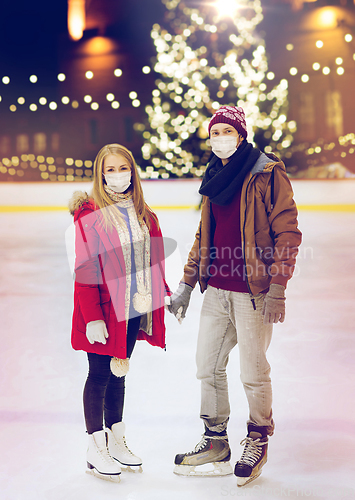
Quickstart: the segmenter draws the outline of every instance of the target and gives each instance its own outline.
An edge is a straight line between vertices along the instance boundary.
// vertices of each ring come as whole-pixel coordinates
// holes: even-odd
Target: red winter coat
[[[74,304],[71,341],[74,349],[94,353],[113,356],[122,359],[126,359],[126,334],[125,307],[126,273],[123,255],[118,234],[115,229],[106,231],[100,222],[100,211],[91,198],[85,193],[76,192],[69,205],[70,211],[74,215],[75,231],[75,271]],[[164,279],[164,251],[162,235],[154,220],[151,220],[151,227],[150,231],[151,245],[152,309],[151,313],[142,314],[138,340],[145,340],[155,346],[165,348],[164,297],[170,293]],[[97,343],[90,344],[86,336],[86,323],[97,320],[104,320],[109,334],[106,344]]]

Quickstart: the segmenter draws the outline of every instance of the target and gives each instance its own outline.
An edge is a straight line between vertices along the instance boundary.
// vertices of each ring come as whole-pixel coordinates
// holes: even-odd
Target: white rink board
[[[92,184],[84,182],[48,183],[0,183],[0,206],[31,206],[66,207],[73,192],[79,190],[90,192]],[[346,205],[355,203],[355,179],[339,180],[292,180],[295,200],[298,205],[314,205]],[[198,191],[201,181],[200,179],[180,179],[178,180],[143,180],[142,184],[147,203],[153,207],[185,208],[199,205],[200,197]]]

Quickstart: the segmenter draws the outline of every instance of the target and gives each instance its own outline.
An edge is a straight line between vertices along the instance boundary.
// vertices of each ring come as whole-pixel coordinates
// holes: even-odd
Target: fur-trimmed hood
[[[81,191],[75,191],[69,201],[68,206],[70,212],[74,217],[74,213],[80,208],[81,208],[84,203],[88,203],[91,199],[87,192]]]

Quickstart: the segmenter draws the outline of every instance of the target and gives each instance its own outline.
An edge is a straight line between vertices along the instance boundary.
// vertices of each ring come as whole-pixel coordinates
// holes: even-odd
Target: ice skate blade
[[[120,474],[114,474],[116,475],[110,474],[102,474],[97,471],[95,470],[97,469],[87,469],[86,472],[89,476],[90,475],[94,476],[98,478],[109,482],[120,483]]]
[[[136,473],[141,473],[143,472],[142,465],[125,465],[118,461],[123,472]]]
[[[178,475],[189,476],[201,476],[210,477],[230,475],[234,473],[233,472],[230,462],[212,462],[196,466],[182,465],[176,465],[174,469],[174,473]]]
[[[261,475],[261,471],[256,474],[248,477],[241,477],[237,476],[237,486],[240,487],[244,486],[244,485],[248,484],[256,479]]]

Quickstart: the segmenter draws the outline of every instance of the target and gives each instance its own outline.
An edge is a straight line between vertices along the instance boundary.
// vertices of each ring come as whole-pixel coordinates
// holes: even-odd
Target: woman
[[[89,371],[84,390],[84,412],[89,441],[87,456],[87,472],[103,479],[118,482],[122,466],[135,470],[141,470],[142,461],[128,449],[125,439],[125,425],[122,418],[125,390],[125,378],[136,339],[146,340],[152,345],[165,348],[164,296],[170,294],[164,279],[164,251],[162,237],[157,217],[145,203],[136,164],[130,151],[117,143],[102,147],[95,160],[92,196],[82,192],[75,192],[68,206],[75,222],[75,273],[74,306],[72,329],[72,347],[87,352]]]

